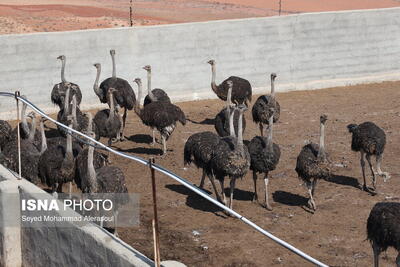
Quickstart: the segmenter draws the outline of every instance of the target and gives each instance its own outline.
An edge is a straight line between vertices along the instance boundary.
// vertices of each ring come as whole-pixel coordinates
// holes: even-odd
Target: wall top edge
[[[365,9],[346,10],[338,11],[311,12],[302,13],[285,15],[286,16],[279,16],[257,17],[244,18],[234,19],[226,19],[205,21],[195,22],[187,22],[170,24],[156,25],[141,26],[129,27],[101,28],[93,29],[88,29],[69,31],[45,32],[26,33],[18,34],[6,34],[0,35],[0,39],[12,36],[19,37],[36,35],[59,34],[83,32],[109,31],[121,30],[122,31],[128,31],[136,29],[153,28],[158,28],[171,27],[193,25],[215,23],[233,22],[240,21],[270,20],[282,19],[303,16],[317,16],[323,14],[331,14],[354,13],[367,13],[372,12],[383,11],[381,12],[392,10],[396,11],[400,11],[400,7],[393,7],[389,8]]]

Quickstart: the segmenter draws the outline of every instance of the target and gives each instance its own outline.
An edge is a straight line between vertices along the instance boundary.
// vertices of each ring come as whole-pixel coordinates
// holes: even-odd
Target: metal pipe
[[[211,202],[234,216],[269,238],[285,248],[302,257],[306,260],[318,266],[325,267],[329,266],[317,260],[286,242],[278,238],[235,211],[227,207],[218,201],[212,198],[202,190],[190,183],[186,180],[163,167],[152,163],[150,167],[172,178],[183,185],[187,188]],[[62,127],[67,129],[89,140],[98,145],[106,150],[122,157],[137,161],[138,162],[147,166],[151,164],[147,161],[140,157],[128,155],[124,153],[114,150],[108,147],[92,138],[61,123],[53,119],[48,116],[29,101],[21,97],[17,97],[17,98],[31,107],[31,108],[42,116]],[[4,92],[0,92],[0,96],[15,97],[15,95],[11,93]]]

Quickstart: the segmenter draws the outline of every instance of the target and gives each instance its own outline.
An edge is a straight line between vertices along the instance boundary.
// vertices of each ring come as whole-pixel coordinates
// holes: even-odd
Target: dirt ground
[[[234,209],[241,214],[268,231],[330,266],[372,266],[372,250],[366,238],[366,220],[373,205],[380,201],[399,201],[400,180],[399,147],[400,110],[399,97],[400,82],[384,82],[384,83],[276,94],[281,107],[281,118],[274,128],[274,141],[281,147],[281,157],[277,169],[271,173],[270,196],[273,211],[268,211],[252,201],[253,183],[251,173],[237,182],[234,194]],[[182,262],[189,266],[312,266],[298,256],[283,248],[237,219],[225,216],[219,208],[203,199],[168,177],[158,173],[156,177],[158,194],[158,210],[161,232],[161,256],[163,260],[174,259]],[[219,100],[178,103],[188,118],[186,126],[179,125],[168,142],[168,156],[161,157],[161,145],[151,146],[151,130],[143,125],[133,111],[128,114],[126,134],[127,140],[113,145],[116,150],[146,158],[155,157],[156,162],[198,186],[202,172],[193,166],[185,168],[183,164],[183,146],[188,137],[197,132],[209,130],[214,131],[212,122],[215,115],[225,105]],[[391,179],[385,183],[378,177],[378,195],[373,196],[359,189],[359,184],[362,180],[358,154],[350,150],[351,136],[346,127],[349,123],[361,123],[365,121],[373,121],[386,131],[387,139],[382,170],[391,173]],[[126,159],[111,155],[112,163],[122,168],[126,176],[129,193],[140,193],[140,226],[119,229],[120,238],[153,259],[153,252],[151,220],[153,215],[150,173],[148,168]],[[312,214],[303,209],[308,197],[307,192],[294,171],[297,156],[307,139],[318,143],[319,127],[319,115],[325,113],[328,117],[326,132],[326,147],[332,161],[344,167],[337,167],[330,181],[321,181],[316,188],[317,211]],[[247,125],[244,136],[247,141],[259,133],[258,126],[251,121],[251,110],[246,112]],[[397,254],[392,248],[381,256],[381,266],[393,266]],[[211,185],[207,181],[205,189],[214,197]],[[259,179],[259,194],[263,194],[263,182]],[[258,96],[253,96],[254,103]]]
[[[279,15],[279,8],[282,15],[310,12],[396,7],[400,6],[400,0],[332,0],[286,0],[282,1],[276,0],[272,1],[258,0],[141,0],[132,0],[133,12],[133,26],[203,21],[225,19],[272,16]],[[0,4],[0,34],[61,31],[100,28],[125,27],[130,26],[129,13],[130,1],[124,0],[2,0]],[[278,7],[281,2],[281,8]]]

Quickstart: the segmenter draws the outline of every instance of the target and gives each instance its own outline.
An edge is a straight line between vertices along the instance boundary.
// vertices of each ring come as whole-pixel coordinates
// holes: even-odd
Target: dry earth
[[[399,147],[400,109],[400,82],[386,82],[377,84],[284,93],[278,93],[277,98],[281,106],[281,120],[275,126],[274,142],[280,145],[282,155],[277,169],[271,173],[270,196],[273,208],[271,212],[251,202],[253,187],[251,172],[236,184],[234,207],[236,211],[270,232],[331,266],[370,266],[372,262],[372,249],[366,240],[366,220],[373,205],[379,201],[399,201],[400,181]],[[216,207],[166,176],[157,173],[158,206],[161,231],[161,259],[176,259],[190,266],[311,266],[302,259],[276,244],[237,219],[227,217]],[[188,137],[194,133],[213,129],[212,121],[214,116],[224,106],[220,100],[184,102],[178,104],[188,116],[187,126],[178,126],[168,143],[169,151],[167,157],[160,157],[161,146],[150,147],[151,130],[144,126],[133,112],[129,113],[126,133],[127,141],[115,144],[115,148],[126,153],[146,158],[155,157],[156,162],[195,184],[199,183],[201,171],[192,166],[183,168],[183,146]],[[388,138],[384,156],[383,170],[391,173],[392,178],[385,183],[378,177],[378,195],[372,196],[358,188],[362,180],[358,154],[350,150],[351,135],[347,131],[346,124],[373,121],[385,130]],[[307,201],[307,192],[294,171],[297,154],[308,139],[318,143],[319,117],[322,113],[328,114],[326,146],[332,161],[344,166],[335,169],[335,176],[329,181],[320,181],[316,191],[317,212],[313,215],[304,210],[303,206]],[[152,208],[151,185],[148,168],[126,159],[111,155],[112,163],[122,168],[126,175],[129,192],[140,194],[140,226],[119,229],[120,238],[152,258],[152,234],[151,230]],[[247,126],[244,137],[247,141],[259,133],[258,128],[251,120],[251,113],[246,111]],[[382,266],[394,265],[396,253],[390,248],[387,254],[382,253]],[[209,183],[204,187],[213,196],[212,189]],[[259,193],[263,192],[262,183],[259,179]],[[192,231],[198,231],[201,235],[195,236]]]

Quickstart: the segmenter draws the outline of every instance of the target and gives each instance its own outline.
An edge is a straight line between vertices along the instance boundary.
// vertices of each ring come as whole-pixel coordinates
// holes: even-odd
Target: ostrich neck
[[[326,159],[325,148],[325,144],[324,140],[325,134],[325,127],[324,123],[321,123],[320,126],[320,136],[319,145],[318,158],[324,160]]]
[[[27,103],[26,105],[23,101],[23,106],[21,112],[21,116],[22,128],[26,135],[28,135],[30,131],[29,130],[29,129],[26,118],[25,113],[26,115]]]
[[[67,135],[66,140],[66,155],[70,156],[68,157],[73,157],[72,144],[72,138],[71,133],[70,131]],[[72,128],[72,124],[69,124],[71,125],[67,125],[71,128]]]
[[[269,119],[269,131],[267,139],[268,144],[267,145],[269,150],[271,151],[273,148],[273,144],[272,140],[273,136],[273,114]]]
[[[212,69],[212,73],[211,86],[213,91],[217,94],[218,88],[216,84],[216,67],[214,63],[211,67]]]
[[[140,105],[142,94],[142,87],[141,83],[137,83],[138,87],[138,96],[136,102],[136,104],[134,108],[135,113],[140,117],[141,117],[141,110]]]
[[[97,184],[96,173],[93,162],[94,154],[94,147],[91,145],[93,145],[92,142],[90,146],[89,144],[88,153],[88,176],[88,185],[90,189],[90,192],[96,192],[97,190]]]
[[[275,97],[275,89],[274,82],[275,78],[272,78],[271,81],[271,96],[274,97]]]
[[[40,123],[41,139],[41,149],[40,154],[43,154],[47,149],[47,141],[44,129],[44,124],[42,120]]]
[[[96,68],[97,70],[96,77],[93,87],[93,89],[96,95],[101,95],[100,89],[99,86],[99,80],[101,71],[101,67],[100,66]]]
[[[147,73],[147,82],[148,94],[151,100],[153,101],[157,101],[157,100],[154,95],[151,88],[152,88],[151,85],[151,70],[148,70]]]
[[[116,70],[115,55],[113,54],[111,54],[112,60],[112,77],[115,78],[116,78]]]
[[[61,74],[61,79],[63,83],[66,83],[67,82],[65,78],[65,69],[66,59],[62,59],[62,63]]]
[[[67,87],[65,95],[64,104],[64,111],[65,115],[69,115],[69,103],[70,89],[71,88]]]
[[[72,106],[72,112],[73,120],[74,124],[77,124],[77,104],[76,97],[77,96],[73,95]]]
[[[242,121],[243,117],[243,111],[239,111],[238,126],[238,132],[237,145],[238,149],[242,154],[242,156],[244,151],[243,142],[243,125]]]
[[[107,120],[107,122],[109,122],[113,120],[115,112],[114,114],[115,107],[114,104],[114,99],[113,94],[114,93],[110,92],[109,93],[110,109],[109,116]]]
[[[233,120],[235,111],[234,108],[231,112],[231,96],[232,88],[229,88],[228,91],[227,99],[226,104],[227,102],[226,109],[226,118],[229,119],[229,126],[230,136],[235,137],[235,134]]]
[[[32,118],[31,127],[29,134],[28,140],[32,143],[34,140],[36,129],[36,119],[34,118]]]

